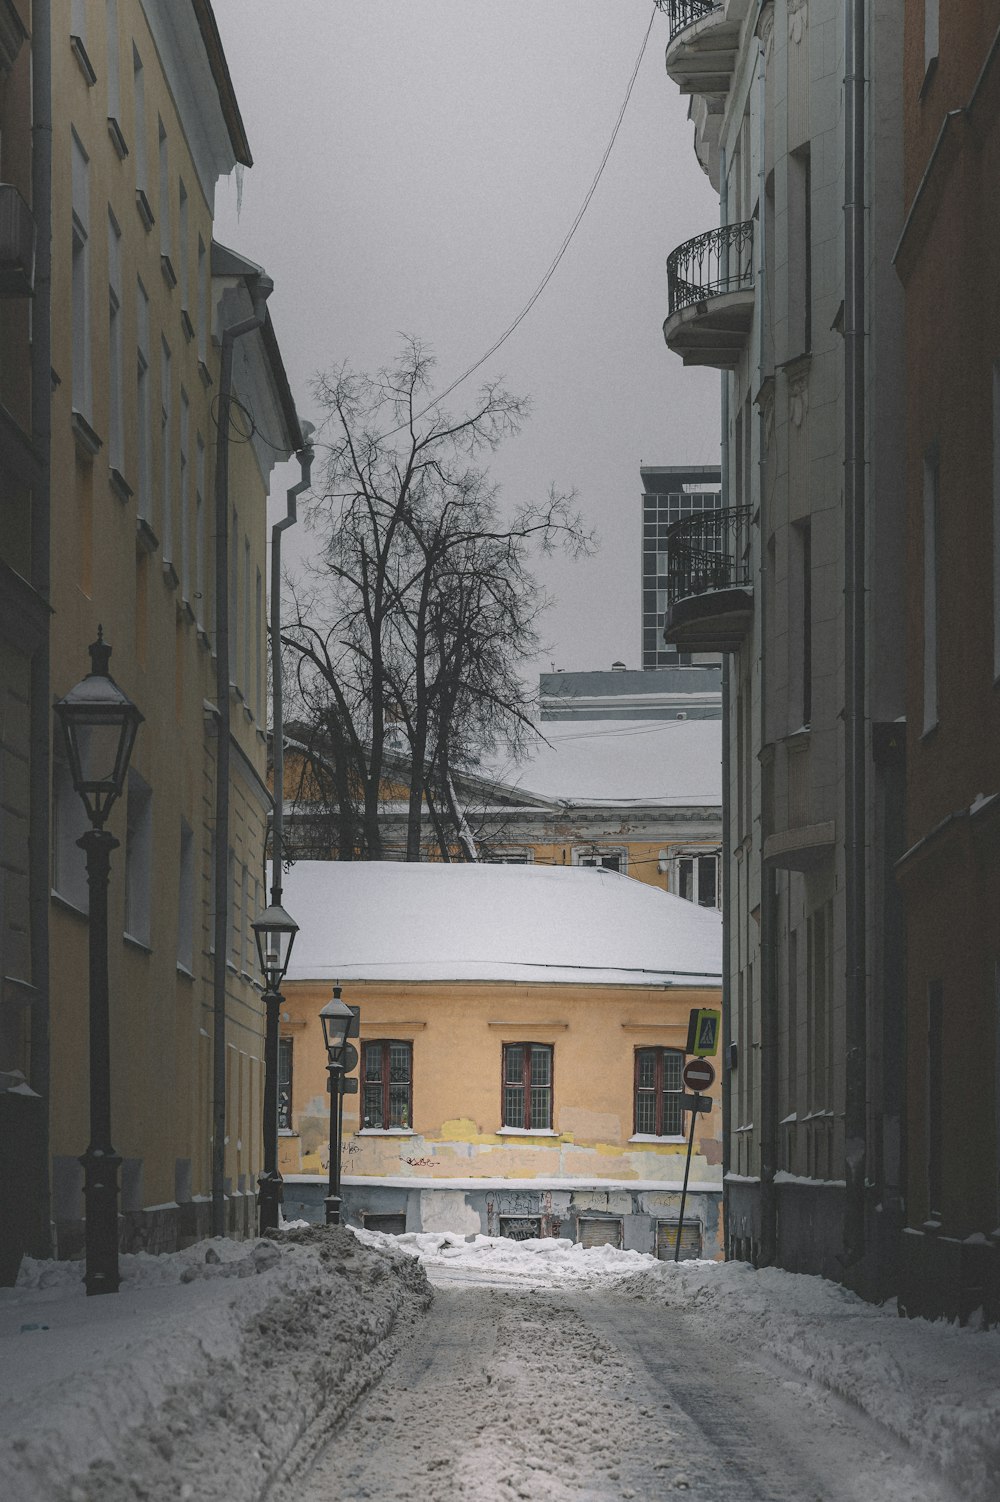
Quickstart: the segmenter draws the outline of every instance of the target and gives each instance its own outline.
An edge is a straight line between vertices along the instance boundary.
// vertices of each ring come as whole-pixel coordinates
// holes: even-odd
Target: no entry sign
[[[715,1069],[709,1060],[701,1058],[687,1060],[682,1073],[683,1082],[686,1088],[696,1093],[708,1089],[713,1083],[715,1079]]]

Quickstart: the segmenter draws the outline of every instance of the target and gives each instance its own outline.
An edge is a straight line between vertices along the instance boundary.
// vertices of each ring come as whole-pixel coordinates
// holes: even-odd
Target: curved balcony
[[[728,92],[737,57],[741,21],[746,11],[746,0],[656,0],[657,6],[668,16],[670,33],[665,57],[667,73],[683,94],[724,96]]]
[[[665,643],[685,651],[720,652],[737,650],[750,628],[753,612],[752,579],[750,568],[750,507],[740,507],[698,513],[672,524],[665,541],[667,556],[667,605],[663,635]]]
[[[751,328],[755,297],[755,278],[752,219],[704,233],[676,248],[667,259],[669,314],[663,325],[664,339],[670,349],[681,356],[686,365],[700,365],[723,369],[735,368]]]

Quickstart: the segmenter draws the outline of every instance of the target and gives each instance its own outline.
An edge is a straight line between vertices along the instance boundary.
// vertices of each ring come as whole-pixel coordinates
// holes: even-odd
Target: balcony
[[[750,507],[742,507],[697,513],[672,524],[665,541],[667,556],[667,606],[663,635],[665,643],[684,651],[709,652],[734,651],[741,645],[750,627],[753,613],[752,580],[750,570]]]
[[[668,16],[670,33],[665,57],[667,73],[683,94],[724,96],[728,93],[738,53],[741,23],[747,10],[746,0],[656,0],[657,6]]]
[[[30,209],[16,187],[10,184],[0,183],[0,298],[32,296],[33,286],[35,246],[35,224]]]
[[[755,298],[755,278],[752,219],[704,233],[676,248],[667,259],[669,313],[662,330],[669,349],[682,357],[684,364],[734,369],[744,348],[751,327]]]

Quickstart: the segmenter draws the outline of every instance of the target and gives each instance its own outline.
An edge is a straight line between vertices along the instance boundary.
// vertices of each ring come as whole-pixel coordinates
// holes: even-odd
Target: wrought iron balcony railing
[[[750,590],[751,584],[749,549],[750,507],[739,507],[698,513],[672,524],[666,538],[667,566],[666,590],[668,609],[679,599],[715,591]]]
[[[689,240],[671,252],[667,260],[669,312],[671,316],[683,308],[726,293],[754,290],[753,239],[753,221],[749,220],[720,227]]]
[[[657,7],[668,15],[671,42],[683,31],[696,22],[720,7],[716,4],[716,0],[656,0]]]

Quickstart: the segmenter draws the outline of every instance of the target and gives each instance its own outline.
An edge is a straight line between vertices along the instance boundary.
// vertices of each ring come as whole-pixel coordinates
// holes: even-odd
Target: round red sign
[[[687,1061],[684,1066],[682,1076],[685,1087],[696,1093],[710,1087],[715,1079],[715,1071],[713,1065],[707,1059],[694,1058]]]

